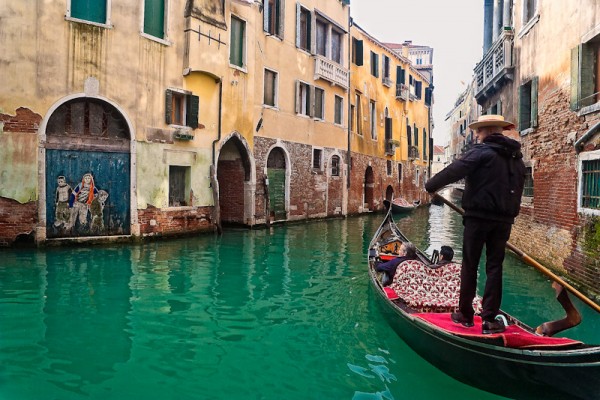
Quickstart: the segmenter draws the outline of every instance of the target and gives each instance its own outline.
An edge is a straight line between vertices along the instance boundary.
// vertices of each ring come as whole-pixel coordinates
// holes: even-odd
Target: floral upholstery
[[[452,263],[433,269],[418,260],[403,261],[398,267],[392,283],[389,287],[409,306],[420,312],[452,312],[457,310],[459,300],[460,276],[461,264]],[[481,312],[481,299],[478,295],[472,302],[476,313]]]

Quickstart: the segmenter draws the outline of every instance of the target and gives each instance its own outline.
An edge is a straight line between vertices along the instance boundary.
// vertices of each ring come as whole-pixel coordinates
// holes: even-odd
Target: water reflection
[[[275,227],[269,230],[227,231],[222,237],[206,236],[117,248],[52,249],[45,251],[3,251],[0,269],[0,314],[3,318],[0,334],[0,397],[10,399],[119,399],[123,398],[166,399],[318,399],[469,398],[488,399],[497,398],[449,378],[413,353],[391,329],[375,306],[365,269],[367,245],[384,215],[376,215]],[[506,262],[505,307],[532,325],[561,315],[547,280],[509,255]],[[407,236],[428,253],[446,243],[460,251],[460,218],[446,207],[422,207],[397,221]],[[584,313],[584,322],[574,334],[598,342],[598,316]]]

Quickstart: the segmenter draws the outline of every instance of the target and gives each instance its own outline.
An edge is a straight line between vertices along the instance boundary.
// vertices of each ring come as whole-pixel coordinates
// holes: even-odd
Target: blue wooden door
[[[130,154],[122,153],[47,149],[46,154],[46,214],[48,238],[91,236],[126,235],[130,233]]]

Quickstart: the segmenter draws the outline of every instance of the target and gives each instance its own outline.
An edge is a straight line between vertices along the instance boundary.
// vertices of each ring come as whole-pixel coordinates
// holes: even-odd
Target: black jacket
[[[465,217],[474,217],[513,223],[520,210],[521,197],[523,190],[526,170],[522,158],[519,142],[500,134],[492,134],[485,138],[482,144],[475,145],[462,156],[430,179],[425,186],[426,190],[431,193],[449,184],[465,178],[465,189],[463,194],[462,205],[465,211]]]

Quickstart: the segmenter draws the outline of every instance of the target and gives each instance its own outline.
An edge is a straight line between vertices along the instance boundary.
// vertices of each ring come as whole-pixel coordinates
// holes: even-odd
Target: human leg
[[[463,259],[461,271],[461,279],[459,303],[459,312],[468,320],[472,320],[474,313],[472,303],[476,293],[478,266],[485,240],[485,226],[480,220],[473,218],[465,218],[463,221],[464,226],[463,241]]]
[[[490,230],[486,242],[486,281],[483,299],[482,319],[485,321],[493,321],[499,312],[502,298],[502,286],[503,262],[505,255],[505,247],[510,235],[512,225],[508,223],[490,222]]]

